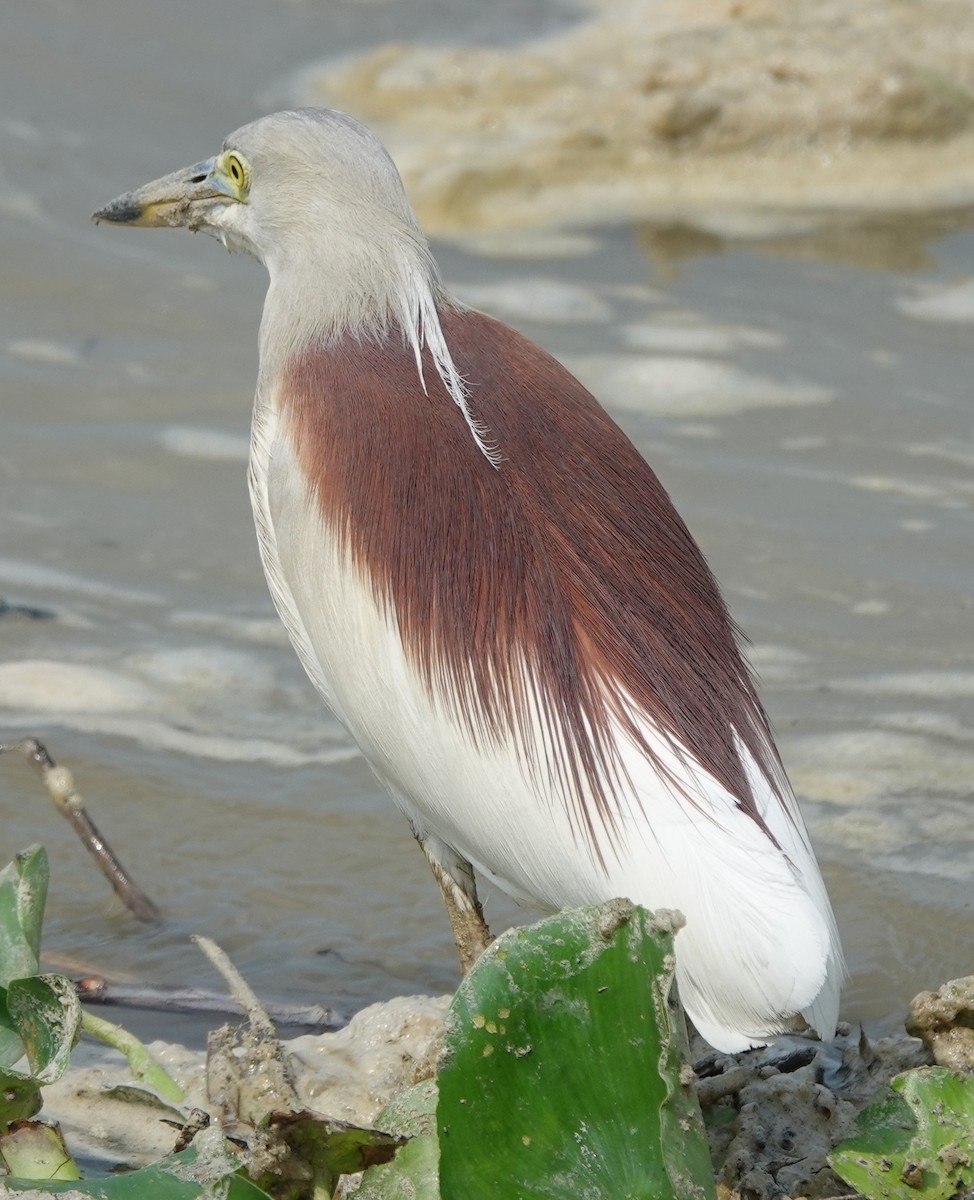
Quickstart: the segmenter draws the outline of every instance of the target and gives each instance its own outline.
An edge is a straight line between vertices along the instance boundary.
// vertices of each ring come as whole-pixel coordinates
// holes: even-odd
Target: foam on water
[[[674,423],[671,427],[671,432],[678,437],[703,441],[719,439],[722,432],[720,426],[714,422],[696,421],[683,421]]]
[[[20,339],[6,343],[6,356],[19,361],[52,365],[76,365],[81,357],[77,349],[64,343],[40,339]]]
[[[948,287],[940,286],[927,288],[915,295],[901,297],[896,300],[896,307],[906,315],[925,321],[935,321],[951,323],[974,323],[974,280],[968,280]]]
[[[255,698],[276,683],[273,667],[268,661],[252,653],[220,646],[211,646],[202,651],[198,646],[178,648],[152,649],[127,655],[123,661],[126,669],[153,684],[164,694],[175,692],[199,697],[204,700],[211,694],[228,693],[246,680]]]
[[[745,646],[745,658],[759,680],[781,682],[801,679],[803,673],[808,667],[811,656],[795,648],[776,644],[762,643]]]
[[[248,618],[204,612],[178,611],[170,614],[169,623],[172,629],[215,634],[235,641],[289,648],[290,644],[284,625],[277,616]]]
[[[178,753],[213,762],[262,764],[285,768],[331,765],[352,760],[360,755],[357,748],[350,744],[306,751],[286,742],[255,737],[237,738],[228,735],[208,734],[180,728],[166,722],[119,716],[99,721],[80,718],[71,722],[59,722],[82,733],[129,738],[152,750]],[[22,727],[32,727],[30,720],[22,719],[17,723]]]
[[[542,278],[529,278],[484,285],[459,284],[454,290],[463,303],[509,322],[573,323],[606,324],[612,319],[612,308],[593,288]]]
[[[133,681],[107,669],[50,660],[25,660],[17,662],[0,663],[0,708],[10,709],[10,714],[25,713],[28,721],[36,714],[100,714],[145,709],[153,704],[152,692]]]
[[[109,599],[126,603],[160,605],[165,602],[163,597],[156,593],[117,586],[111,583],[31,562],[4,558],[0,558],[0,585],[63,592],[98,599]]]
[[[859,616],[873,617],[886,615],[892,611],[892,605],[887,601],[875,598],[857,601],[850,605],[850,611]]]
[[[707,415],[727,415],[758,409],[795,407],[827,404],[834,398],[831,389],[805,381],[782,382],[747,372],[731,364],[674,355],[660,357],[633,355],[569,356],[565,362],[607,406],[633,412],[670,416]]]
[[[778,444],[781,449],[790,453],[802,453],[824,449],[828,444],[828,439],[821,434],[801,434],[781,439]]]
[[[300,689],[297,696],[279,676],[279,660],[217,646],[146,650],[127,655],[112,668],[54,660],[32,659],[0,664],[0,719],[5,727],[30,732],[58,725],[85,733],[131,738],[150,748],[226,762],[261,762],[290,767],[347,761],[359,753],[314,697]]]
[[[937,479],[920,479],[886,475],[855,475],[848,481],[853,488],[869,492],[885,494],[905,499],[930,503],[939,508],[955,510],[970,508],[974,500],[974,480],[969,478]]]
[[[164,428],[157,433],[158,443],[171,452],[185,457],[214,461],[246,462],[249,455],[249,437],[224,431],[193,426],[173,425]]]
[[[833,685],[837,690],[874,695],[902,695],[949,700],[960,698],[974,698],[974,670],[969,671],[944,669],[883,674],[867,678],[859,678],[836,681]]]
[[[685,314],[677,319],[649,321],[625,324],[620,330],[621,340],[627,348],[658,353],[695,354],[727,354],[744,347],[754,347],[764,349],[779,349],[782,345],[782,335],[767,330],[744,326],[716,325],[704,322],[691,314]]]
[[[908,446],[905,451],[913,457],[930,458],[974,469],[974,443],[967,441],[963,442],[952,439],[938,443],[916,443]]]
[[[37,198],[26,191],[7,187],[0,185],[0,212],[4,217],[27,222],[39,222],[43,217],[43,210]]]
[[[869,854],[870,861],[892,865],[895,854],[896,870],[909,870],[916,846],[923,846],[928,866],[936,860],[941,874],[955,878],[974,878],[974,839],[971,832],[969,802],[970,780],[974,775],[974,739],[923,735],[936,727],[937,714],[910,714],[908,720],[924,734],[895,727],[905,720],[893,716],[894,728],[860,728],[790,740],[786,757],[789,773],[798,793],[815,807],[816,840],[840,851]]]
[[[958,717],[950,714],[939,712],[907,710],[884,713],[876,718],[876,723],[882,727],[893,731],[911,734],[924,734],[936,739],[946,739],[967,744],[974,744],[974,729],[965,725]]]

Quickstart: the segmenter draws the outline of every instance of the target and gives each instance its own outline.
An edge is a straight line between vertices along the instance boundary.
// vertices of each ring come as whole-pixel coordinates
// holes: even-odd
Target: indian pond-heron
[[[476,896],[475,872],[550,910],[625,896],[648,907],[680,909],[687,919],[675,942],[682,1003],[701,1033],[719,1050],[735,1051],[795,1027],[799,1013],[825,1037],[834,1031],[842,966],[834,918],[812,848],[713,576],[659,481],[620,429],[568,370],[516,331],[458,302],[446,289],[388,154],[365,126],[335,110],[305,109],[266,116],[234,132],[217,155],[120,197],[94,215],[97,221],[202,230],[265,264],[270,279],[263,313],[249,478],[262,560],[272,596],[306,672],[408,819],[441,885],[465,964],[489,939]]]

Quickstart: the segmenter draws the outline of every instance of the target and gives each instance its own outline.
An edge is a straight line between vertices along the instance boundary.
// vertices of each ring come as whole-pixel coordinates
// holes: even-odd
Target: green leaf
[[[35,974],[38,969],[41,930],[48,883],[48,865],[46,851],[39,843],[21,853],[0,872],[0,985],[7,985],[10,980]]]
[[[436,1133],[436,1109],[438,1093],[435,1080],[426,1080],[394,1098],[377,1116],[376,1124],[390,1132],[411,1138],[389,1163],[372,1166],[365,1172],[355,1200],[440,1200],[438,1180],[439,1148]]]
[[[25,1047],[33,1078],[43,1085],[60,1078],[66,1068],[80,1028],[81,1008],[73,984],[63,976],[52,974],[12,980],[7,988],[7,1005],[10,1016]]]
[[[7,989],[0,986],[0,1073],[6,1068],[13,1067],[27,1052],[10,1014],[7,1002]]]
[[[357,1200],[439,1200],[440,1194],[438,1183],[439,1149],[436,1136],[430,1135],[413,1138],[402,1147],[390,1163],[371,1167],[364,1175],[361,1187],[355,1194]]]
[[[68,1191],[97,1200],[211,1200],[216,1196],[226,1196],[227,1200],[270,1200],[267,1194],[243,1176],[235,1174],[236,1167],[233,1159],[219,1158],[214,1170],[206,1159],[202,1158],[195,1145],[177,1154],[171,1155],[142,1169],[123,1175],[71,1183],[45,1183],[25,1178],[5,1178],[2,1184],[9,1190],[57,1193]]]
[[[0,1072],[0,1129],[5,1129],[11,1122],[32,1117],[40,1110],[42,1103],[38,1084],[32,1080]]]
[[[60,1180],[77,1181],[80,1177],[80,1173],[65,1144],[59,1127],[39,1121],[20,1120],[0,1133],[0,1158],[10,1173],[33,1181]]]
[[[244,1175],[237,1174],[230,1179],[226,1195],[227,1200],[272,1200],[269,1195]],[[207,1200],[213,1195],[212,1189],[206,1193]]]
[[[35,844],[0,871],[0,1071],[14,1066],[26,1053],[26,1048],[10,1012],[6,985],[13,979],[33,975],[37,971],[42,922],[48,883],[48,867],[46,853],[42,846]],[[22,1073],[13,1072],[14,1077],[23,1078]]]
[[[364,1128],[308,1111],[277,1110],[268,1115],[267,1125],[288,1147],[290,1154],[285,1174],[307,1178],[309,1173],[314,1183],[315,1195],[331,1195],[339,1175],[359,1173],[374,1164],[389,1162],[404,1139],[380,1130]]]
[[[858,1135],[839,1144],[829,1158],[831,1166],[843,1179],[870,1200],[949,1200],[974,1188],[974,1078],[938,1066],[909,1071],[892,1080],[893,1092],[864,1110],[857,1119]]]
[[[599,906],[567,911],[529,928],[509,931],[488,949],[461,984],[447,1016],[445,1063],[440,1070],[437,1115],[440,1155],[440,1187],[443,1200],[493,1200],[502,1195],[526,1200],[705,1200],[715,1195],[707,1143],[693,1088],[680,1078],[687,1051],[685,1021],[673,989],[672,931],[626,900]]]
[[[438,1087],[435,1079],[426,1079],[393,1097],[376,1118],[377,1126],[392,1133],[411,1138],[436,1134],[436,1109],[438,1098]]]

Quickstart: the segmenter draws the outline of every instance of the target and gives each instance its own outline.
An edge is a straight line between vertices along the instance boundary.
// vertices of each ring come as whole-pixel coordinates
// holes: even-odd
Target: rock
[[[974,975],[946,982],[938,991],[920,993],[911,1002],[906,1023],[907,1031],[922,1040],[929,1049],[937,1064],[958,1071],[974,1072]]]

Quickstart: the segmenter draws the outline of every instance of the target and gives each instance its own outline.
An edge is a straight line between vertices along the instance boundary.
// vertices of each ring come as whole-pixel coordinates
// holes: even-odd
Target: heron
[[[567,369],[522,334],[450,295],[388,152],[366,126],[338,110],[307,108],[267,115],[231,133],[216,155],[122,195],[94,214],[96,222],[200,230],[262,262],[270,277],[261,321],[248,479],[260,554],[272,598],[308,677],[406,817],[440,884],[464,969],[490,941],[476,882],[488,879],[516,899],[553,911],[620,897],[685,915],[674,945],[679,996],[697,1031],[719,1051],[739,1051],[800,1027],[833,1035],[843,966],[834,915],[806,828],[714,575],[659,480],[621,429]]]

